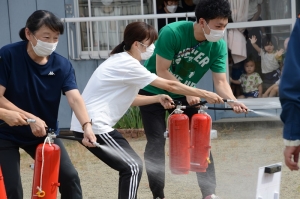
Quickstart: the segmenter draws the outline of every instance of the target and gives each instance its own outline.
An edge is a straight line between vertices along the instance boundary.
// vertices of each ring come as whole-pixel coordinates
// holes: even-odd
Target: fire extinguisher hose
[[[195,107],[200,105],[201,106],[209,102],[206,101],[201,101],[200,103],[194,104],[186,107],[189,108]],[[236,101],[229,99],[223,99],[224,102],[236,102]],[[231,109],[214,109],[217,110],[233,110]]]
[[[233,108],[226,108],[212,107],[206,107],[207,109],[216,110],[233,110]]]
[[[50,137],[47,136],[44,141],[42,148],[42,162],[41,169],[40,180],[40,184],[41,185],[37,186],[38,192],[36,193],[38,197],[44,197],[45,195],[45,193],[42,188],[43,171],[44,169],[44,147],[47,141],[48,141],[48,143],[51,147],[51,141]]]
[[[78,141],[82,141],[82,138],[73,137],[71,136],[66,136],[51,134],[50,137],[53,138],[57,138],[71,140]],[[100,144],[96,142],[92,142],[93,145],[99,148],[101,148],[101,145]]]
[[[187,108],[197,108],[199,106],[203,106],[204,110],[205,109],[216,110],[233,110],[233,108],[229,108],[215,107],[208,107],[204,106],[204,105],[209,102],[205,101],[202,101],[199,103],[195,104],[186,106],[182,106],[182,107]],[[223,99],[224,102],[237,102],[237,101],[229,99]],[[181,102],[177,100],[173,100],[176,104],[180,104]],[[249,112],[254,112],[253,110],[249,109],[246,110]]]

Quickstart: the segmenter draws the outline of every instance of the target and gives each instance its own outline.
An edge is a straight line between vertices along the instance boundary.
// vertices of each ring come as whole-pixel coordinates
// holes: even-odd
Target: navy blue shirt
[[[4,95],[8,100],[21,109],[30,113],[44,120],[49,128],[57,129],[57,121],[59,105],[61,96],[61,92],[66,92],[73,89],[77,89],[74,70],[69,60],[54,52],[49,57],[48,62],[44,65],[39,65],[31,59],[27,52],[27,40],[3,46],[0,50],[0,84],[6,88]],[[38,138],[33,135],[29,126],[25,126],[11,127],[8,126],[0,128],[0,139],[14,141],[20,144],[27,144],[39,142],[45,138]]]
[[[294,28],[291,34],[284,62],[284,65],[279,87],[279,96],[282,107],[281,119],[284,124],[283,135],[284,139],[291,140],[300,140],[300,58],[299,54],[300,38],[300,19],[297,18]]]

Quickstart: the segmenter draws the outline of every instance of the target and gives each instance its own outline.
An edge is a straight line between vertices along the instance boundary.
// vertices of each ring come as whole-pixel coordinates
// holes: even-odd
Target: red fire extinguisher
[[[57,188],[59,185],[58,178],[60,163],[60,149],[58,145],[54,144],[52,139],[48,136],[43,144],[39,144],[36,150],[34,168],[34,176],[32,188],[32,199],[38,199],[42,198],[45,199],[57,199]]]
[[[165,133],[169,134],[165,137],[169,137],[169,163],[170,169],[173,174],[188,174],[190,169],[190,147],[189,124],[189,119],[187,115],[183,114],[183,112],[181,109],[182,106],[178,105],[174,111],[173,114],[170,115],[168,119],[168,131]]]
[[[200,172],[206,172],[206,170],[210,161],[209,156],[210,158],[210,148],[211,150],[210,141],[210,134],[212,122],[212,120],[209,114],[207,114],[201,107],[198,113],[193,115],[191,121],[191,128],[190,126],[191,134],[191,147],[190,156],[191,154],[190,161],[190,169],[191,171]]]
[[[4,178],[3,178],[1,166],[0,167],[0,198],[3,199],[7,199],[7,198],[4,182]]]

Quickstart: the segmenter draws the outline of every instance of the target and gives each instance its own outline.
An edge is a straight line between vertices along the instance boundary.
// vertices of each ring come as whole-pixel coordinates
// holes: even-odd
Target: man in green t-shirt
[[[144,64],[148,70],[166,79],[175,80],[190,86],[194,87],[208,70],[211,69],[214,84],[217,94],[226,99],[231,99],[236,100],[228,83],[226,77],[227,46],[223,39],[225,28],[228,23],[228,19],[231,15],[230,5],[227,0],[200,0],[195,10],[197,22],[180,21],[169,24],[160,30],[158,39],[155,44],[156,46],[154,54]],[[165,110],[159,103],[140,107],[145,132],[147,138],[147,142],[144,155],[149,184],[154,199],[165,198],[164,194],[165,168],[165,154],[164,150],[165,144],[164,132],[166,128],[165,119]],[[207,199],[218,198],[215,194],[216,183],[214,166],[214,162],[211,155],[211,163],[207,169],[207,172],[197,174],[198,183],[202,193],[203,198]],[[192,96],[181,96],[149,85],[140,91],[141,95],[169,94],[173,99],[180,100],[183,104],[192,105],[200,102],[200,98]],[[235,112],[246,112],[247,108],[243,103],[229,103]],[[196,110],[186,109],[185,113],[190,117],[198,111]]]

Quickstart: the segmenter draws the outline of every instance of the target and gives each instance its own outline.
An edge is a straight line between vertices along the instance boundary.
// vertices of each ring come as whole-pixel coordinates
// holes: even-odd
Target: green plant
[[[117,123],[114,127],[114,128],[123,129],[139,129],[143,128],[142,120],[140,111],[138,107],[130,107],[126,113],[123,116]]]

